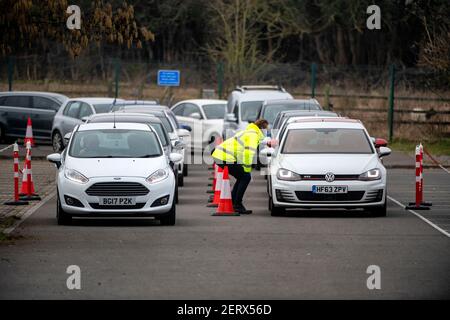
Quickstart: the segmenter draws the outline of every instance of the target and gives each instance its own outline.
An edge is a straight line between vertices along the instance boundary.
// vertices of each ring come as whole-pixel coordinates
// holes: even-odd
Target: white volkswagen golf
[[[342,118],[303,118],[288,125],[281,139],[278,149],[263,149],[261,153],[270,155],[268,186],[269,200],[269,209],[273,216],[282,215],[286,208],[363,208],[374,215],[381,216],[386,216],[386,170],[381,161],[381,157],[389,155],[392,150],[382,146],[378,154],[363,124],[357,120]]]
[[[169,160],[164,154],[161,143],[156,133],[149,125],[133,123],[91,123],[77,126],[72,133],[68,146],[62,154],[51,154],[46,158],[51,162],[55,163],[58,168],[57,187],[57,218],[58,224],[70,224],[72,217],[113,216],[153,216],[160,220],[163,225],[174,225],[176,211],[174,199],[174,194],[176,186],[174,175],[170,167]],[[181,155],[172,153],[169,158],[176,163],[181,160]]]

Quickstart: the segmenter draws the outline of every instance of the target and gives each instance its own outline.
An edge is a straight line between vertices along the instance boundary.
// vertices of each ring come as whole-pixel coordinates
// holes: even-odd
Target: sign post
[[[180,71],[178,70],[159,70],[158,73],[158,77],[157,81],[158,86],[163,86],[174,87],[180,86]]]

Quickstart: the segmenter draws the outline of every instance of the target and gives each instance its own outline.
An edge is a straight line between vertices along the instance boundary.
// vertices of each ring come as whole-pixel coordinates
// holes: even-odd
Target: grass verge
[[[424,148],[434,156],[450,156],[450,138],[444,138],[439,140],[427,142],[422,142]],[[409,153],[414,153],[415,147],[419,142],[403,140],[404,139],[397,139],[388,145],[392,150],[401,151]]]

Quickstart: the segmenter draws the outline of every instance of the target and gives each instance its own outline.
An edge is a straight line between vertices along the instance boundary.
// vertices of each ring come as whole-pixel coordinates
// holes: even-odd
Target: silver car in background
[[[64,136],[69,133],[78,125],[83,123],[90,115],[101,113],[105,113],[109,112],[115,103],[123,101],[122,100],[111,98],[73,98],[75,99],[70,99],[65,102],[56,114],[54,118],[51,133],[53,149],[56,152],[61,152],[65,147]]]

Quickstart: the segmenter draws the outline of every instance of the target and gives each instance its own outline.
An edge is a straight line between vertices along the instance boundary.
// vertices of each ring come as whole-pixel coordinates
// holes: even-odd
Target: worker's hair
[[[267,120],[263,119],[259,119],[255,121],[254,124],[260,128],[260,129],[268,126],[268,124],[269,124]]]

